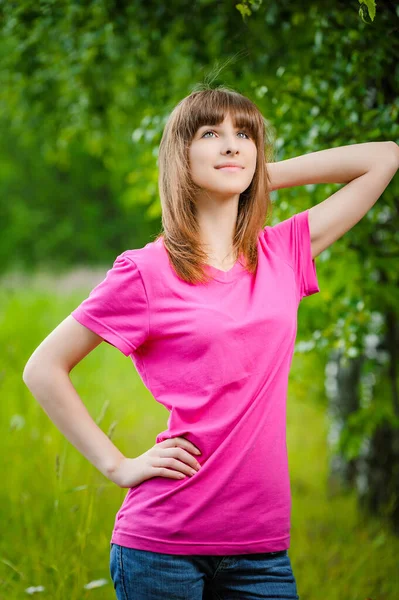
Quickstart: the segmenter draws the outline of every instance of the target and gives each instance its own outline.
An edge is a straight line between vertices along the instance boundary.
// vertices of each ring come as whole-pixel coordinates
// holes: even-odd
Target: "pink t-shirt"
[[[251,276],[238,261],[227,273],[207,265],[214,278],[208,286],[189,284],[178,277],[171,266],[162,238],[139,249],[127,250],[118,256],[105,278],[71,314],[78,321],[131,358],[146,387],[169,412],[167,428],[156,436],[156,443],[175,436],[185,437],[201,450],[202,455],[196,456],[202,467],[198,472],[181,480],[157,476],[129,489],[116,516],[111,541],[130,548],[181,555],[222,555],[281,551],[289,548],[291,499],[286,437],[286,398],[289,372],[297,333],[297,309],[301,299],[319,291],[315,263],[312,259],[308,215],[305,210],[273,226],[266,226],[258,237],[258,272]]]

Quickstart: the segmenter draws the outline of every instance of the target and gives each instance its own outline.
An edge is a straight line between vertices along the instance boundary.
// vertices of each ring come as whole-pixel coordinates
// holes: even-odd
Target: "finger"
[[[166,466],[155,467],[157,476],[165,477],[169,478],[182,479],[186,477],[186,474],[180,471],[176,471],[171,469]]]
[[[191,476],[197,473],[198,469],[193,468],[189,465],[171,456],[172,457],[163,457],[159,459],[159,467],[166,467],[171,469],[175,469],[177,472],[181,472],[187,475]]]
[[[184,447],[198,455],[202,454],[201,453],[199,449],[191,442],[185,438],[183,437],[178,437],[173,439],[178,440],[183,444],[183,448]]]
[[[190,469],[192,468],[198,471],[201,467],[200,463],[196,459],[190,452],[188,452],[182,448],[176,447],[170,448],[164,449],[162,458],[169,458],[174,461],[177,459],[178,463],[180,460],[182,464],[188,465]]]

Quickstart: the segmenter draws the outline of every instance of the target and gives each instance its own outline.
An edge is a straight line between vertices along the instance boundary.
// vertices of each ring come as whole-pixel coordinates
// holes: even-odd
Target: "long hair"
[[[272,155],[267,122],[258,108],[250,99],[225,86],[220,86],[212,89],[206,84],[198,84],[204,89],[194,90],[177,104],[169,116],[164,129],[160,144],[158,157],[159,173],[158,181],[162,212],[162,229],[154,241],[162,237],[170,262],[178,276],[189,283],[208,283],[212,278],[204,269],[208,257],[202,246],[196,213],[195,196],[199,188],[191,178],[188,152],[192,140],[198,128],[205,124],[217,125],[224,121],[226,113],[230,114],[235,127],[246,130],[255,142],[257,149],[256,169],[251,183],[247,189],[240,194],[235,231],[233,238],[233,252],[236,257],[244,257],[242,263],[248,272],[255,273],[257,266],[257,241],[261,230],[272,213],[272,205],[269,194],[269,178],[266,165]]]

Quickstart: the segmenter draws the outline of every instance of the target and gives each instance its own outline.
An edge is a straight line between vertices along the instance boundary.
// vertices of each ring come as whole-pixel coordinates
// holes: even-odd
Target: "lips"
[[[226,167],[220,167],[216,170],[219,170],[223,172],[237,173],[242,170],[243,170],[243,168],[235,166],[234,167],[230,166]]]
[[[241,169],[244,168],[240,165],[236,163],[226,163],[219,165],[214,168],[218,169],[231,167],[232,168],[237,168]]]

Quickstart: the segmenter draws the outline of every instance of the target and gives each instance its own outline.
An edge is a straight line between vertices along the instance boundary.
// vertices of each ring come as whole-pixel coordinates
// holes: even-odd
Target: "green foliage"
[[[371,23],[367,19],[368,16],[373,22],[375,17],[376,11],[376,5],[375,0],[358,0],[360,5],[359,14],[364,23]],[[251,16],[252,10],[257,11],[261,6],[264,0],[242,0],[242,2],[234,6],[239,11],[245,21],[245,18]]]
[[[255,11],[259,10],[263,2],[263,0],[244,0],[241,3],[234,5],[241,14],[244,20],[244,22],[246,17],[251,15],[252,14],[252,10]]]
[[[371,437],[375,429],[380,425],[387,421],[394,427],[399,427],[399,419],[393,415],[391,410],[382,404],[374,402],[371,406],[364,407],[353,413],[348,417],[345,428],[344,428],[337,445],[337,450],[349,461],[359,456],[360,451],[365,439]]]
[[[359,14],[362,19],[365,23],[371,22],[367,20],[367,16],[372,20],[370,21],[374,21],[375,16],[376,12],[376,5],[374,0],[359,0],[360,7],[359,10]]]

